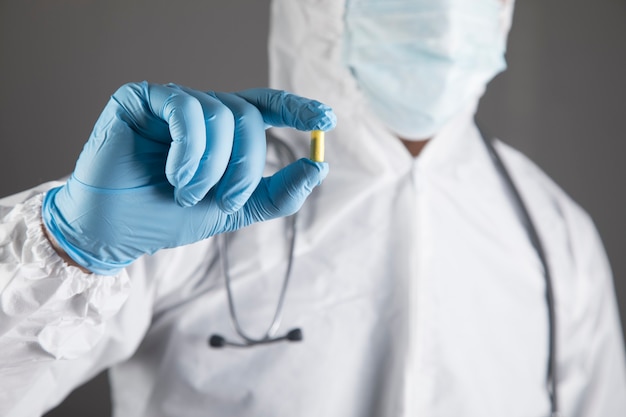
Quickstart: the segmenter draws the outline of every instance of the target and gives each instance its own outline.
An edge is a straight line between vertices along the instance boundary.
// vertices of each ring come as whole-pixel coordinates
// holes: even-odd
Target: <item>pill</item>
[[[310,154],[310,159],[315,162],[324,162],[324,131],[318,130],[311,131]]]

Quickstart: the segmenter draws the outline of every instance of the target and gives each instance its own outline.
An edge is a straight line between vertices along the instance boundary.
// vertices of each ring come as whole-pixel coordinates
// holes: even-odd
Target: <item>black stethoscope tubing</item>
[[[486,134],[482,128],[478,125],[479,131],[493,162],[511,194],[519,211],[519,214],[533,246],[540,260],[544,271],[545,292],[548,316],[549,332],[548,336],[549,340],[547,376],[547,382],[551,403],[551,417],[557,417],[560,415],[558,409],[558,403],[556,351],[556,318],[554,296],[554,291],[551,272],[545,251],[537,230],[524,201],[520,193],[502,159],[496,149],[490,136]]]

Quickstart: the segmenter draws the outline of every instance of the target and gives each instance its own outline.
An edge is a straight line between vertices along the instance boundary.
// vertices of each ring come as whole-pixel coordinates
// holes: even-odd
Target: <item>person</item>
[[[49,183],[1,201],[1,247],[0,415],[35,416],[59,403],[72,389],[104,369],[110,369],[115,416],[231,415],[254,416],[550,415],[553,394],[546,380],[551,346],[556,346],[555,374],[558,383],[559,411],[566,416],[620,416],[626,408],[626,368],[610,268],[598,234],[589,216],[528,159],[500,141],[495,143],[537,227],[552,276],[556,327],[549,326],[545,271],[527,227],[472,118],[487,82],[505,67],[504,52],[514,4],[509,0],[378,0],[274,0],[270,36],[270,84],[276,90],[253,90],[234,94],[202,93],[178,85],[130,84],[118,90],[104,110],[68,181]],[[282,154],[307,155],[308,134],[276,128],[266,156],[261,133],[266,124],[324,130],[334,127],[334,113],[339,123],[327,136],[326,151],[329,173],[322,186],[311,190],[325,177],[327,165],[303,160],[284,166]],[[274,315],[282,317],[281,329],[302,329],[301,342],[253,343],[277,336]],[[222,348],[207,347],[209,335],[217,335]],[[275,216],[228,234],[220,233]],[[296,218],[279,219],[301,207]]]

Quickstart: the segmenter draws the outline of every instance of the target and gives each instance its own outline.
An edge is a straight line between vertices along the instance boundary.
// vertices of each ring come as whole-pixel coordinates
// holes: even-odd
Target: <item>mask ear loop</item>
[[[476,124],[484,143],[495,166],[501,177],[506,184],[516,205],[523,224],[528,234],[529,239],[537,254],[544,270],[545,290],[548,314],[549,334],[549,345],[547,375],[547,387],[551,402],[551,417],[557,417],[561,416],[558,405],[557,374],[557,347],[556,334],[557,330],[553,283],[550,269],[546,254],[537,230],[524,201],[510,174],[503,161],[492,142],[491,136],[486,133],[477,122]]]

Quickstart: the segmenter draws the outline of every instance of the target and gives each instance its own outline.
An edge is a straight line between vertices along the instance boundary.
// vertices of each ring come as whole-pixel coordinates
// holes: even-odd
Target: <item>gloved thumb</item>
[[[244,221],[247,225],[252,223],[290,215],[298,211],[306,199],[316,186],[320,185],[329,172],[328,164],[323,162],[313,162],[305,157],[287,166],[269,177],[263,179],[244,208]]]

